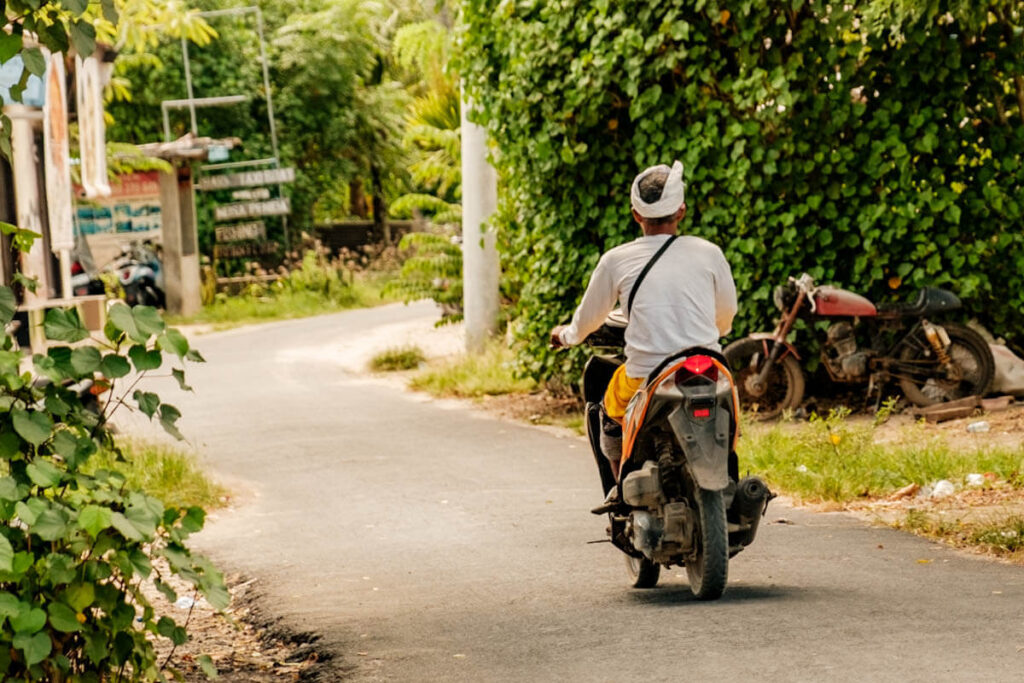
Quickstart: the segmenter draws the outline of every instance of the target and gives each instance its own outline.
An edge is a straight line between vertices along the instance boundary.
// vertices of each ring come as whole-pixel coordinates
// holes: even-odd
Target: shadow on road
[[[729,586],[722,598],[709,604],[733,603],[770,600],[775,601],[792,599],[806,591],[796,586],[782,586],[773,584],[760,586],[749,585]],[[702,604],[692,594],[687,583],[683,580],[677,583],[666,584],[647,590],[631,589],[627,595],[630,601],[640,604],[671,607],[684,603]]]

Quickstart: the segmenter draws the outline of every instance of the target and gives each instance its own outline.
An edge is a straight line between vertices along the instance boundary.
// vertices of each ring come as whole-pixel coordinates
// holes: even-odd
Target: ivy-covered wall
[[[702,0],[468,0],[463,3],[462,76],[493,141],[503,184],[498,217],[505,275],[519,294],[516,331],[527,342],[526,369],[537,377],[571,373],[580,356],[547,350],[547,332],[554,324],[567,321],[601,252],[640,234],[629,214],[629,183],[647,165],[683,160],[687,170],[689,215],[682,230],[719,243],[731,263],[742,301],[733,336],[772,325],[772,288],[801,271],[879,299],[909,299],[923,284],[949,287],[964,298],[968,311],[997,334],[1016,339],[1024,321],[1024,89],[1024,48],[1017,14],[963,22],[941,8],[904,23],[901,35],[867,31],[862,7],[835,2],[706,2]]]

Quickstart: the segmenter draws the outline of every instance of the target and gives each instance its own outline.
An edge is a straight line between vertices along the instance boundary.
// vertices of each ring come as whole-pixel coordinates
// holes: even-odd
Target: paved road
[[[190,374],[197,393],[182,405],[184,430],[199,443],[216,470],[255,492],[239,510],[217,518],[198,540],[222,566],[258,576],[267,593],[266,608],[297,629],[320,631],[338,666],[339,681],[1024,681],[1024,569],[973,559],[913,537],[866,526],[846,515],[806,513],[774,503],[757,543],[732,561],[727,595],[717,603],[695,603],[681,571],[663,572],[661,587],[646,592],[627,588],[622,556],[606,544],[586,544],[604,537],[604,521],[586,512],[600,498],[595,471],[584,443],[421,398],[348,372],[336,361],[341,346],[384,325],[413,321],[434,314],[429,306],[368,310],[197,338],[209,362]]]

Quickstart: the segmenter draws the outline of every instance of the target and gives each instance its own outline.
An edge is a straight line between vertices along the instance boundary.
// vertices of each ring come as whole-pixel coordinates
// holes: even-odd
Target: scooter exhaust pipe
[[[739,546],[744,547],[753,542],[768,501],[774,496],[763,481],[757,477],[746,477],[738,483],[729,512],[729,517],[737,520],[741,526],[746,528],[741,531],[736,539]]]

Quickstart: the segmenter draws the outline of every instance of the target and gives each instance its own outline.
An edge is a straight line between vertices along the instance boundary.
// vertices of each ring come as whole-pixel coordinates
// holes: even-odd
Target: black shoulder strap
[[[631,316],[631,311],[634,299],[639,288],[645,278],[653,266],[679,235],[671,235],[651,258],[647,263],[639,275],[631,291],[626,307],[627,318]]]

